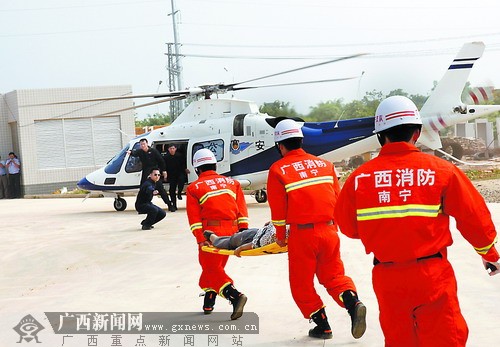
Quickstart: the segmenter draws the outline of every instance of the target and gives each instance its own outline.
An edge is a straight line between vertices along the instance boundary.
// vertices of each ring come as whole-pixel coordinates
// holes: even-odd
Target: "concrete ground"
[[[160,335],[125,335],[121,337],[106,335],[54,335],[43,312],[200,312],[202,301],[198,284],[199,268],[195,241],[189,230],[184,201],[179,202],[179,211],[170,214],[151,231],[142,231],[139,224],[142,218],[133,209],[134,197],[126,197],[129,206],[125,212],[115,212],[110,198],[83,199],[34,199],[0,200],[0,255],[1,259],[0,290],[0,346],[17,346],[21,336],[13,329],[28,313],[45,328],[36,334],[41,346],[94,346],[215,346],[215,340],[211,340],[205,335],[195,335],[192,341],[184,335],[170,335],[170,344],[160,343]],[[320,285],[316,286],[326,305],[334,336],[332,340],[314,340],[307,337],[308,329],[314,326],[302,317],[291,296],[288,284],[287,254],[244,258],[230,257],[227,270],[234,280],[237,288],[249,297],[245,311],[258,313],[260,328],[259,335],[230,334],[218,336],[218,346],[383,346],[384,340],[378,321],[378,308],[371,284],[372,256],[366,255],[360,242],[342,236],[342,252],[347,274],[355,281],[361,298],[368,309],[366,334],[357,341],[350,336],[350,320],[345,310],[337,306]],[[500,344],[500,332],[498,325],[500,314],[500,276],[489,277],[471,246],[453,229],[455,243],[449,250],[449,256],[457,275],[461,307],[470,329],[468,346],[492,346]],[[260,226],[270,219],[268,204],[257,204],[252,197],[247,196],[251,226]],[[500,226],[500,204],[489,204],[496,226]],[[215,312],[230,312],[232,307],[219,297]],[[200,322],[211,317],[199,315]],[[156,204],[163,206],[162,200],[155,200]],[[228,313],[226,323],[230,323]]]

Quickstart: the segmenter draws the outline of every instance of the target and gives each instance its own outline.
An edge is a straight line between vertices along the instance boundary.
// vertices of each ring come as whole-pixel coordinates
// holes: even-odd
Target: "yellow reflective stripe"
[[[236,198],[236,193],[229,189],[221,189],[219,190],[211,191],[202,196],[199,200],[200,205],[205,203],[209,198],[220,195],[227,194],[231,195],[235,200]]]
[[[426,217],[436,217],[441,211],[441,205],[429,205],[411,204],[407,204],[409,205],[395,206],[380,207],[361,209],[357,210],[357,221],[372,220],[391,218],[400,218],[413,216]]]
[[[320,184],[328,183],[333,184],[334,181],[333,176],[319,176],[321,177],[317,177],[303,180],[285,185],[285,190],[287,193],[294,190],[309,186]]]
[[[285,226],[286,224],[286,220],[271,220],[272,224],[277,227],[281,226]]]
[[[488,252],[498,240],[498,237],[496,237],[494,241],[492,243],[485,247],[477,247],[479,248],[474,247],[475,250],[478,254],[483,255],[487,254]]]
[[[200,222],[198,223],[194,223],[190,225],[190,230],[193,231],[197,229],[201,229],[202,227],[202,223]]]
[[[220,288],[218,293],[221,297],[226,298],[223,294],[223,292],[226,286],[231,285],[233,284],[231,282],[227,282],[223,284]]]
[[[248,223],[249,220],[248,217],[241,217],[237,219],[238,223]]]

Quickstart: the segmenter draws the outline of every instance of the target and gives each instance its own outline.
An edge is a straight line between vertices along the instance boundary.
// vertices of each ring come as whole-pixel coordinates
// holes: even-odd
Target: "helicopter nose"
[[[84,177],[77,183],[77,187],[80,189],[85,190],[93,190],[95,186],[95,185],[89,182],[86,177]]]

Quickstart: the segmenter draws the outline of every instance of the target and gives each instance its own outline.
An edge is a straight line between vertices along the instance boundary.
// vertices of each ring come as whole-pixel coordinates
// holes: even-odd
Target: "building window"
[[[121,148],[120,119],[117,115],[110,117],[83,118],[71,119],[57,119],[41,120],[35,121],[36,143],[38,163],[38,169],[55,169],[68,168],[89,167],[105,165]]]

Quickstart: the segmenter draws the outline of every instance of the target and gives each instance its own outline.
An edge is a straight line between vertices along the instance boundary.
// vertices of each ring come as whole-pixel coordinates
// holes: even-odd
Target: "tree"
[[[417,94],[408,96],[406,92],[401,89],[395,89],[385,95],[380,91],[374,90],[367,92],[361,100],[354,100],[344,105],[342,98],[319,103],[318,105],[310,108],[311,110],[307,117],[307,121],[325,121],[343,119],[349,119],[374,116],[377,108],[381,101],[387,97],[397,95],[407,96],[414,101],[419,109],[424,103],[427,98],[427,96]]]
[[[365,116],[370,116],[368,115],[374,116],[375,114],[376,109],[380,103],[385,97],[383,93],[380,91],[373,90],[370,92],[366,92],[365,96],[361,100],[365,106],[365,112],[366,112]]]
[[[344,107],[342,99],[337,99],[335,100],[331,100],[324,102],[319,103],[318,105],[310,108],[311,110],[307,116],[308,121],[314,121],[318,122],[325,121],[336,120],[342,115]]]
[[[344,119],[367,117],[374,116],[376,107],[380,101],[374,102],[367,102],[363,99],[364,100],[354,100],[347,104],[344,109]]]
[[[142,120],[135,119],[135,127],[139,127],[161,125],[171,124],[171,116],[169,115],[164,114],[160,113],[156,113],[153,115],[148,114],[146,118]]]
[[[268,115],[276,117],[280,116],[289,117],[302,117],[295,110],[293,107],[291,107],[289,102],[285,102],[277,100],[273,101],[275,102],[269,103],[265,103],[259,108],[259,112],[263,113],[267,113]]]
[[[389,92],[390,93],[385,96],[387,97],[399,95],[397,96],[403,96],[408,97],[408,93],[404,92],[403,90],[399,88],[400,89],[396,89]]]
[[[420,110],[428,98],[428,96],[426,96],[418,94],[413,94],[408,96],[415,104],[419,109]]]

